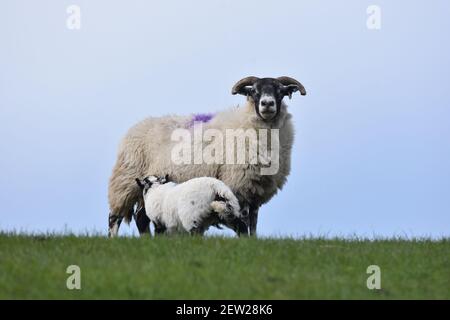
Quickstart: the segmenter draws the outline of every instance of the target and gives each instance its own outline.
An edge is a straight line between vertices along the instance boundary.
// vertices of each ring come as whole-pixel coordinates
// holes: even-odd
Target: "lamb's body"
[[[226,129],[279,129],[279,171],[274,175],[261,175],[261,165],[237,164],[187,164],[175,165],[171,159],[171,151],[176,142],[171,141],[172,132],[178,128],[192,129],[192,116],[172,116],[157,118],[147,118],[130,129],[120,146],[118,159],[113,171],[109,187],[109,199],[111,211],[119,214],[129,222],[132,216],[134,205],[142,200],[141,192],[135,182],[135,178],[150,175],[163,175],[168,173],[172,180],[178,182],[183,182],[196,177],[208,176],[218,178],[231,188],[240,201],[241,207],[248,206],[252,209],[256,210],[263,204],[270,200],[284,184],[290,171],[290,165],[291,151],[294,134],[291,118],[284,103],[281,107],[280,113],[275,121],[267,123],[260,119],[254,112],[254,104],[250,99],[245,107],[230,109],[216,114],[209,122],[203,123],[203,130],[213,128],[222,131],[224,135]]]
[[[192,179],[180,184],[170,182],[150,188],[144,196],[146,213],[150,220],[160,225],[163,225],[168,234],[181,233],[196,233],[203,234],[211,225],[240,218],[240,207],[237,199],[228,187],[222,182],[216,179],[208,177],[201,177]]]

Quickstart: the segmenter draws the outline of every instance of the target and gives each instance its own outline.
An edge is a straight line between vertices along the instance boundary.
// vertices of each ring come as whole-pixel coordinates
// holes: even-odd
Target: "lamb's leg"
[[[166,231],[166,227],[162,223],[153,221],[154,227],[155,236],[164,234]]]
[[[256,236],[257,223],[258,219],[258,214],[259,208],[250,208],[249,217],[249,228],[250,236]]]
[[[145,208],[141,206],[141,207],[136,211],[135,218],[136,225],[141,236],[151,235],[150,234],[150,220],[146,214]]]

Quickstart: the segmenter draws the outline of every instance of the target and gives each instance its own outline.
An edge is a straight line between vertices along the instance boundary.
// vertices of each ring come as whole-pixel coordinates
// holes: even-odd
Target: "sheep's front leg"
[[[239,219],[235,219],[232,224],[228,226],[235,231],[238,237],[245,237],[249,235],[249,217],[250,207],[246,202],[240,201],[241,211],[240,210],[241,218]],[[222,221],[221,223],[225,225],[227,225],[227,223]]]
[[[146,214],[145,207],[141,207],[136,211],[135,218],[136,225],[141,236],[150,235],[150,220]]]
[[[258,214],[259,208],[252,208],[251,206],[249,213],[249,230],[250,236],[256,236],[257,223],[258,219]]]

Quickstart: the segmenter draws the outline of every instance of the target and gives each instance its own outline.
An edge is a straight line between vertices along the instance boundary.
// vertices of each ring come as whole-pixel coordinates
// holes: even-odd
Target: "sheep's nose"
[[[262,106],[266,107],[270,107],[274,106],[275,102],[272,100],[262,100],[261,103]]]

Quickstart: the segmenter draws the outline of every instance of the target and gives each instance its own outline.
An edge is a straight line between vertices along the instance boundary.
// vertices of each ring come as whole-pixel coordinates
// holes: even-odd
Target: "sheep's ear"
[[[283,77],[278,77],[277,80],[284,86],[282,89],[286,88],[286,94],[284,95],[287,95],[291,96],[293,92],[300,91],[301,95],[306,95],[306,91],[303,85],[298,81],[290,77],[282,76]],[[291,88],[292,86],[297,88],[295,89]]]
[[[259,79],[258,77],[250,76],[244,78],[240,80],[233,86],[232,90],[232,94],[234,95],[239,94],[243,95],[248,96],[251,94],[252,87]]]
[[[290,97],[288,98],[290,99],[292,98],[292,94],[298,91],[300,91],[299,90],[298,86],[294,85],[290,84],[292,85],[283,86],[281,90],[283,97],[286,96]]]
[[[169,180],[169,176],[170,175],[166,174],[165,177],[164,177],[166,182],[167,182],[171,181]]]
[[[239,90],[233,93],[234,95],[237,94],[243,95],[248,97],[249,96],[251,95],[252,91],[252,87],[246,86],[239,89]]]
[[[145,186],[142,181],[138,178],[135,179],[135,180],[138,186],[142,189],[144,189],[144,185]]]

